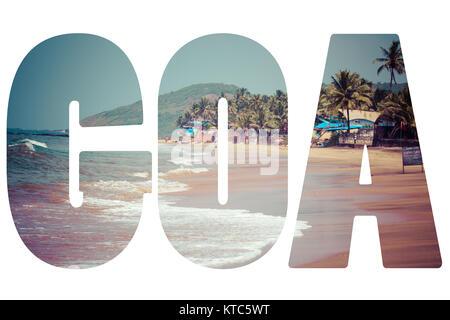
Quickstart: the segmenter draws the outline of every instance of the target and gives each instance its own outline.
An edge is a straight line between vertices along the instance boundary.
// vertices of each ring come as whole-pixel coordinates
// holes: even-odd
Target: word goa
[[[123,251],[134,235],[141,216],[143,193],[157,192],[160,218],[165,233],[173,248],[191,262],[208,267],[223,269],[243,266],[259,259],[274,245],[284,226],[288,193],[288,93],[281,69],[270,52],[253,40],[233,34],[212,34],[191,41],[177,51],[168,64],[161,79],[158,101],[158,142],[157,147],[158,175],[152,175],[152,159],[147,131],[143,125],[143,106],[138,79],[131,63],[123,51],[107,39],[87,34],[66,34],[46,40],[31,50],[20,65],[12,85],[8,109],[7,174],[10,205],[15,225],[24,243],[35,256],[52,265],[68,268],[88,268],[106,263]],[[422,162],[419,143],[400,43],[396,35],[332,35],[314,126],[309,157],[289,265],[293,267],[343,267],[347,265],[353,218],[357,215],[375,215],[378,219],[383,260],[386,267],[440,267],[441,260]],[[369,149],[372,184],[360,186],[358,182],[362,152]]]

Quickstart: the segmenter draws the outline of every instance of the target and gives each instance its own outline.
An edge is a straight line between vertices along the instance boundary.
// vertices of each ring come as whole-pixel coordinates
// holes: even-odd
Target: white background
[[[86,298],[213,299],[396,298],[449,298],[450,218],[448,195],[448,143],[449,139],[448,98],[450,68],[448,7],[445,1],[312,1],[308,4],[297,1],[149,1],[77,1],[70,4],[60,1],[42,1],[1,3],[0,12],[1,55],[0,60],[0,173],[0,298]],[[195,265],[183,258],[171,247],[160,224],[155,195],[145,196],[144,211],[136,235],[121,255],[105,265],[87,270],[66,270],[50,266],[34,257],[22,243],[14,226],[8,202],[6,176],[6,120],[9,91],[16,71],[22,59],[38,43],[52,36],[73,32],[90,33],[105,37],[121,47],[132,61],[140,82],[144,104],[144,123],[148,137],[134,137],[154,151],[157,129],[157,104],[159,84],[164,68],[173,54],[186,43],[200,36],[212,33],[234,33],[249,37],[266,47],[277,60],[284,74],[289,96],[290,143],[289,158],[289,205],[285,228],[278,242],[268,254],[253,264],[234,270],[214,270]],[[441,250],[443,265],[441,269],[386,269],[382,267],[376,230],[375,219],[362,219],[355,225],[350,266],[346,269],[289,269],[288,262],[314,118],[330,36],[334,33],[398,33],[402,45]],[[153,154],[153,176],[156,176],[156,154]]]

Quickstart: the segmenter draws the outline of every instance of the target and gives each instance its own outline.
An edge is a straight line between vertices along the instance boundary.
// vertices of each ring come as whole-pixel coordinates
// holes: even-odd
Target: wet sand
[[[177,167],[173,170],[172,165],[162,168],[159,174],[159,195],[160,215],[165,233],[176,250],[194,263],[214,268],[226,269],[244,266],[260,258],[272,247],[283,228],[287,209],[288,180],[287,171],[287,149],[280,151],[278,170],[274,175],[261,175],[261,170],[271,164],[229,164],[228,175],[228,201],[226,205],[220,205],[218,201],[218,173],[217,166],[199,162],[193,162],[177,159],[175,163]],[[296,226],[296,234],[299,235],[306,226],[300,221]],[[173,157],[169,160],[165,156],[163,161],[173,164]],[[176,184],[179,188],[164,188],[171,184]],[[170,155],[173,150],[169,153],[166,147],[166,155]],[[202,155],[203,159],[206,153],[203,149]],[[160,191],[166,189],[167,193]],[[201,154],[197,150],[196,155]]]
[[[176,206],[199,208],[222,209],[242,209],[277,216],[285,216],[287,209],[288,179],[287,175],[288,171],[287,148],[280,148],[279,171],[274,175],[260,175],[260,168],[269,166],[259,164],[229,165],[229,190],[228,201],[226,205],[220,205],[218,202],[217,169],[213,168],[201,173],[171,176],[170,179],[180,182],[189,186],[188,190],[177,192],[173,192],[166,194],[159,192],[162,196],[167,197],[176,202]]]
[[[322,267],[347,267],[353,221],[355,215],[376,215],[378,222],[384,267],[412,267],[423,268],[440,266],[441,262],[425,175],[419,166],[405,168],[406,174],[402,174],[401,148],[369,148],[369,156],[371,167],[372,185],[363,186],[358,184],[363,149],[343,148],[313,148],[310,152],[298,220],[307,220],[311,228],[304,231],[304,237],[294,239],[290,261],[290,266],[307,268]]]

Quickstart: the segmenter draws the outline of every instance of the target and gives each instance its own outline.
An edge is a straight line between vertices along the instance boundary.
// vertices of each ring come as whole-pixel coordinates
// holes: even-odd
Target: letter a
[[[306,221],[310,228],[294,238],[289,266],[302,268],[347,267],[354,216],[377,216],[384,267],[392,268],[437,268],[441,266],[441,258],[423,166],[418,136],[405,71],[405,67],[398,35],[334,35],[331,39],[315,122],[299,211],[298,220]],[[360,176],[363,147],[368,146],[372,183],[360,185],[358,181]]]

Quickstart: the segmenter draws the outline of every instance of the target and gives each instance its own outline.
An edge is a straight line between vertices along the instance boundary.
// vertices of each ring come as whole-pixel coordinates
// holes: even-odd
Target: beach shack
[[[374,131],[374,145],[378,146],[391,147],[409,147],[418,146],[418,142],[417,135],[415,129],[408,128],[404,122],[399,121],[395,122],[389,117],[385,115],[381,115],[375,122]]]
[[[319,122],[314,128],[313,144],[320,147],[327,146],[332,138],[335,137],[336,144],[343,145],[365,145],[372,146],[373,144],[375,122],[380,113],[371,111],[350,110],[350,120],[348,123],[346,116],[346,112],[341,112],[342,116],[335,116],[328,119],[317,116],[316,122]]]
[[[182,127],[185,131],[185,140],[194,140],[197,142],[205,142],[203,143],[215,142],[217,133],[217,128],[216,124],[210,121],[204,120],[193,120],[187,124]]]

